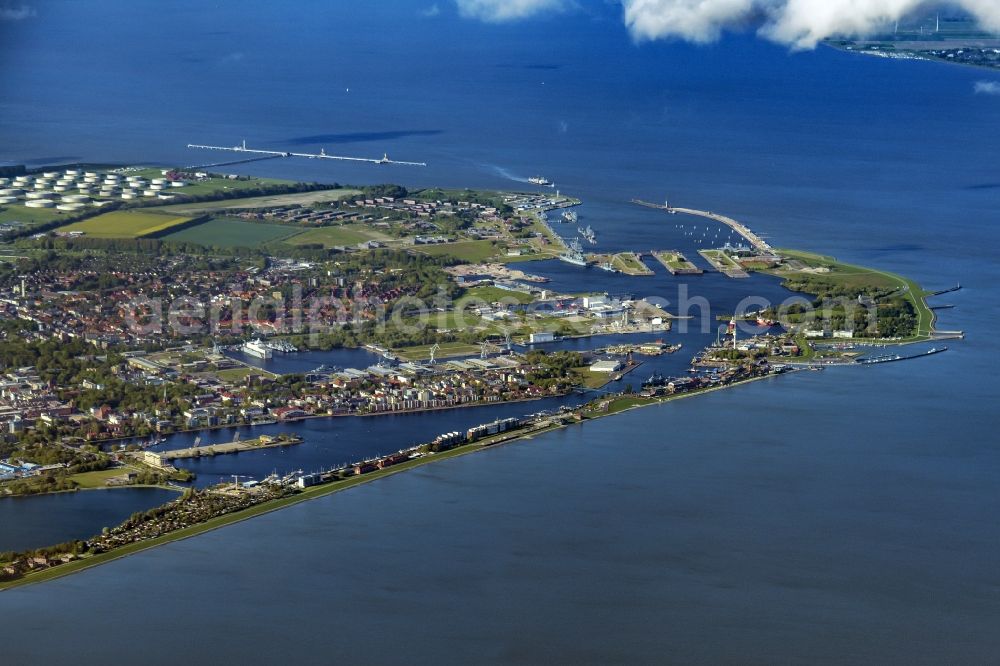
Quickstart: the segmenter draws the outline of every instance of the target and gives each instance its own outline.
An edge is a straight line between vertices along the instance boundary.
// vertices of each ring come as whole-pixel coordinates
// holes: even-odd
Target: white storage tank
[[[121,194],[121,200],[131,200],[136,198],[136,193],[132,191],[123,191]]]
[[[163,178],[156,178],[151,180],[151,183],[155,185],[165,185],[167,182],[167,180]]]
[[[0,196],[12,196],[16,197],[24,194],[23,190],[19,188],[14,187],[12,188],[6,188],[0,189]]]
[[[6,187],[10,185],[10,180],[11,179],[3,177],[5,178],[0,178],[0,188]]]
[[[31,208],[51,208],[55,206],[55,202],[51,200],[47,199],[37,199],[33,200],[30,200],[25,203],[25,206]]]
[[[17,197],[9,196],[4,196],[0,195],[0,205],[5,204],[9,204],[17,202]]]
[[[97,177],[99,174],[96,172],[90,171],[88,171],[83,174],[86,177]]]
[[[56,206],[56,210],[71,212],[78,211],[84,208],[84,204],[80,203],[61,203]]]
[[[67,185],[57,184],[52,188],[54,192],[58,192],[60,193],[65,192],[69,189],[70,189]]]
[[[64,174],[68,177],[73,177],[73,178],[77,177],[81,175],[81,171],[77,169],[69,169],[64,172]]]
[[[83,195],[76,194],[74,195],[65,195],[61,197],[63,202],[74,203],[86,203],[90,201],[90,197]]]
[[[25,194],[25,198],[28,200],[40,200],[50,198],[51,193],[46,191],[33,191]]]
[[[148,197],[153,197],[157,196],[159,192],[156,190],[150,189],[148,189],[143,191],[143,196]]]
[[[154,183],[149,186],[149,189],[157,191],[162,191],[166,187],[164,184]]]
[[[50,179],[54,179],[59,177],[59,173],[57,172],[45,172],[42,174],[44,178]]]
[[[158,199],[167,201],[172,200],[176,198],[175,195],[161,193],[159,194],[158,195]]]
[[[177,188],[182,187],[186,185],[186,181],[176,180],[170,183],[171,187],[173,187]]]

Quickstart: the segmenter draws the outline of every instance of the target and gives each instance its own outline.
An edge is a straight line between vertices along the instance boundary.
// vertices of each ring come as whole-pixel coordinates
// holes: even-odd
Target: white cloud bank
[[[1000,82],[992,81],[980,81],[975,83],[974,88],[975,93],[978,94],[991,95],[1000,96]]]
[[[674,37],[703,42],[717,39],[722,30],[758,17],[764,22],[759,31],[764,37],[798,48],[813,48],[823,39],[839,36],[858,36],[872,33],[923,8],[933,7],[935,3],[924,0],[622,0],[625,22],[634,36],[639,39]],[[1000,0],[953,0],[950,4],[960,7],[975,17],[986,29],[1000,30]]]
[[[1000,30],[1000,0],[953,0],[943,3],[926,0],[619,0],[623,8],[623,20],[634,38],[641,40],[664,38],[679,38],[697,42],[715,41],[724,30],[754,22],[760,25],[759,32],[766,38],[798,48],[814,48],[819,41],[831,37],[869,34],[920,9],[942,4],[960,7],[978,19],[985,29]],[[571,0],[455,0],[462,16],[489,21],[503,21],[525,18],[542,12],[561,11],[573,6]]]

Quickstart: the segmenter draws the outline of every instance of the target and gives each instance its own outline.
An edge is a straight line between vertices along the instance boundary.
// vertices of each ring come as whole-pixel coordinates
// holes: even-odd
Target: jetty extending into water
[[[231,442],[169,450],[156,453],[146,452],[154,455],[158,455],[161,461],[165,462],[170,460],[238,453],[242,451],[257,450],[295,445],[303,441],[302,437],[292,434],[283,434],[278,436],[263,435],[256,438],[245,440],[235,440]]]
[[[671,214],[678,213],[702,217],[722,223],[730,227],[742,237],[755,249],[763,255],[774,255],[774,250],[765,240],[753,232],[745,225],[730,217],[708,211],[657,204],[633,198],[632,203],[646,207],[661,210]]]
[[[696,266],[691,262],[679,251],[667,250],[652,250],[651,255],[658,261],[673,275],[702,274],[704,271]]]

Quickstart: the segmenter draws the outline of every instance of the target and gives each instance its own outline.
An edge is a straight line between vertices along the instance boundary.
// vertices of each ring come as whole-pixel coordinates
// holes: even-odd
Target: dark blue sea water
[[[4,518],[0,531],[0,551],[37,548],[75,539],[86,539],[99,533],[105,527],[113,527],[124,521],[131,513],[158,506],[177,497],[176,492],[158,488],[117,488],[98,491],[85,491],[0,499],[0,513]]]
[[[421,2],[396,1],[358,8],[354,3],[193,3],[37,2],[34,19],[0,25],[0,161],[39,163],[78,160],[196,164],[212,158],[185,150],[188,142],[288,147],[426,161],[427,169],[354,167],[272,160],[246,167],[245,173],[349,182],[512,188],[541,173],[584,202],[579,214],[598,233],[598,249],[694,248],[673,217],[629,205],[634,197],[723,212],[744,221],[779,246],[806,248],[909,275],[931,289],[961,284],[939,325],[968,334],[946,354],[882,367],[805,373],[637,412],[399,476],[46,584],[0,594],[11,660],[28,663],[100,654],[102,660],[167,662],[177,655],[145,648],[168,635],[197,639],[196,661],[246,659],[483,662],[987,663],[995,659],[1000,605],[996,388],[1000,219],[1000,98],[974,94],[974,83],[998,75],[969,68],[865,58],[826,49],[796,54],[740,34],[703,48],[677,43],[632,44],[612,5],[511,25],[486,25],[458,19],[447,2],[429,19]],[[431,416],[310,421],[306,443],[287,451],[298,467],[341,462],[348,453],[389,450],[457,425],[493,418],[488,409]],[[746,295],[783,296],[774,282],[706,275],[682,281],[722,312]],[[680,282],[659,273],[655,278],[614,278],[616,290],[676,299]],[[270,470],[282,453],[214,459],[204,475]],[[554,264],[536,266],[561,290],[609,277]],[[692,353],[710,333],[668,334]],[[109,625],[132,641],[104,641]],[[147,598],[157,599],[157,618],[148,615]],[[66,623],[66,608],[88,608]]]

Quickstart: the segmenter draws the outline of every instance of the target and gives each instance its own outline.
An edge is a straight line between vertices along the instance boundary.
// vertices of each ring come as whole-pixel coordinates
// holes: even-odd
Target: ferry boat
[[[562,221],[565,223],[576,223],[578,220],[578,214],[573,211],[566,211],[562,213]]]
[[[552,186],[553,184],[552,182],[541,176],[529,177],[528,182],[536,185],[547,186]]]
[[[273,355],[272,348],[260,340],[258,339],[247,342],[241,347],[241,351],[246,354],[261,359],[270,359]]]
[[[587,266],[587,262],[582,250],[580,243],[575,239],[569,243],[567,252],[558,256],[561,261],[574,265],[585,267]]]

